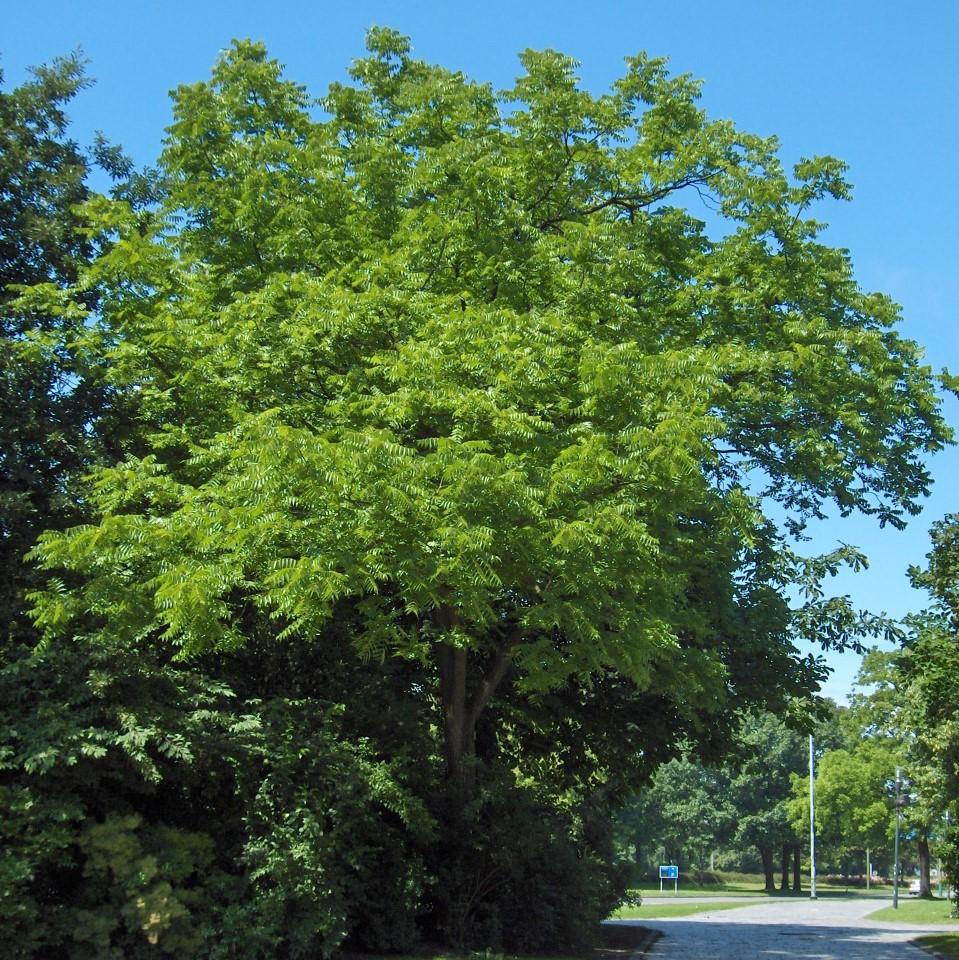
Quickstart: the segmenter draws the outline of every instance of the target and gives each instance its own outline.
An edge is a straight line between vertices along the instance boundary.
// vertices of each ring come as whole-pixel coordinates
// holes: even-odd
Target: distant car
[[[918,895],[920,891],[920,878],[913,878],[909,884],[908,891],[910,895]]]

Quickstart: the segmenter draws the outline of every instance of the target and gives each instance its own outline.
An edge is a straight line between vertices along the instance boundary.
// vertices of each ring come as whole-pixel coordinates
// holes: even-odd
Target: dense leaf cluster
[[[423,774],[417,771],[416,742],[373,738],[374,731],[327,697],[346,679],[317,661],[309,690],[293,681],[284,663],[261,664],[253,681],[249,663],[235,663],[236,678],[211,670],[184,669],[119,643],[90,650],[67,642],[53,644],[41,655],[13,660],[0,669],[0,802],[2,829],[0,930],[19,956],[66,956],[79,958],[312,956],[329,953],[350,934],[356,945],[379,951],[410,946],[429,886],[423,854],[435,832],[435,820],[423,803]]]

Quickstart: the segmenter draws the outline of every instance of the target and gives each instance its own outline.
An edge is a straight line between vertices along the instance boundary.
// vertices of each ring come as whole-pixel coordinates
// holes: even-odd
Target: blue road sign
[[[679,872],[678,865],[659,865],[659,875],[660,879],[667,879],[678,880]]]

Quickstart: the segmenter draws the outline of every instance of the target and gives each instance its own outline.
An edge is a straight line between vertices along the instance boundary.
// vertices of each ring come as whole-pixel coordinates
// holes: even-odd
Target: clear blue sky
[[[673,69],[704,78],[704,104],[714,116],[729,117],[746,130],[780,136],[786,160],[826,152],[849,162],[855,200],[825,209],[831,243],[850,248],[862,286],[887,292],[904,306],[903,332],[925,345],[930,365],[959,371],[956,305],[959,301],[959,184],[955,183],[959,153],[959,4],[951,0],[921,0],[909,5],[877,0],[777,3],[770,0],[688,0],[684,3],[597,0],[581,3],[481,0],[474,2],[254,2],[51,0],[30,4],[6,0],[0,37],[0,59],[8,86],[22,81],[26,68],[81,46],[97,84],[77,101],[72,113],[76,138],[86,142],[100,128],[142,164],[154,159],[169,115],[168,91],[178,84],[205,78],[217,54],[234,37],[261,38],[294,78],[319,96],[362,51],[364,31],[372,25],[390,25],[412,36],[416,55],[504,87],[517,73],[517,51],[550,46],[579,58],[584,85],[599,92],[621,71],[623,57],[641,49],[670,58]],[[872,559],[868,573],[842,579],[838,586],[860,606],[898,616],[923,605],[906,581],[906,566],[924,560],[930,521],[959,508],[959,451],[951,449],[930,461],[937,485],[925,509],[904,533],[878,529],[871,521],[854,519],[819,525],[812,547],[827,549],[839,540],[861,546]],[[841,699],[848,690],[858,657],[830,658],[836,672],[825,692]],[[945,413],[959,425],[959,403],[949,400]]]

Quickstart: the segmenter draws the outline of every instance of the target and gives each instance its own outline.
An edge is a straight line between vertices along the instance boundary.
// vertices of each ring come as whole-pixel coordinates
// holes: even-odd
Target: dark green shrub
[[[198,956],[205,945],[206,917],[214,906],[205,887],[211,876],[215,843],[208,835],[179,830],[162,824],[145,824],[141,816],[110,814],[103,823],[85,823],[76,844],[82,865],[82,883],[78,885],[74,904],[65,910],[69,926],[65,932],[71,958],[97,960],[159,957]]]
[[[222,682],[201,671],[164,662],[142,651],[54,643],[42,655],[7,646],[0,678],[0,939],[16,957],[124,958],[205,957],[244,960],[327,956],[346,938],[369,950],[405,949],[413,944],[424,903],[425,871],[416,847],[430,842],[433,822],[407,785],[401,754],[387,762],[372,741],[343,730],[343,709],[314,697],[241,700]]]
[[[241,858],[249,881],[249,916],[259,931],[269,931],[273,944],[284,945],[289,957],[328,955],[349,936],[356,946],[376,951],[409,949],[416,940],[416,918],[423,908],[424,869],[411,840],[428,841],[434,826],[421,802],[406,790],[397,774],[399,765],[378,760],[370,742],[345,740],[337,735],[335,718],[324,714],[317,703],[308,701],[274,702],[263,709],[262,748],[253,778],[245,770],[239,777],[250,796],[244,819],[245,835]]]
[[[573,813],[564,814],[542,803],[505,779],[468,806],[462,817],[462,829],[435,848],[433,868],[439,880],[436,890],[438,938],[462,948],[494,949],[520,953],[552,952],[573,953],[591,947],[599,923],[622,901],[628,884],[629,865],[613,856],[608,829],[599,820],[591,821]]]

